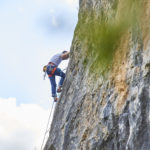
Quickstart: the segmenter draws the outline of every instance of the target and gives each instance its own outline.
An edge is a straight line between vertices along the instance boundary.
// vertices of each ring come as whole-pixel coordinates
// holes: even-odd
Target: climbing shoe
[[[54,97],[54,102],[57,102],[58,100],[58,98],[56,97]]]
[[[57,93],[63,92],[62,91],[62,87],[60,87],[57,89]]]

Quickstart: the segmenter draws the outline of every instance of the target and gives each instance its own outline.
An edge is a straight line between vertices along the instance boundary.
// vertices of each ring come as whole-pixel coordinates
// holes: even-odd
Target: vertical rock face
[[[62,93],[61,94],[60,99],[56,106],[52,124],[48,139],[46,144],[44,150],[150,150],[150,40],[149,36],[150,26],[150,0],[143,0],[144,13],[142,14],[142,18],[140,24],[140,31],[138,27],[138,33],[134,34],[129,30],[121,36],[117,49],[114,53],[111,69],[103,71],[101,71],[101,67],[92,67],[92,63],[97,63],[92,60],[94,59],[92,54],[88,55],[83,51],[87,48],[78,35],[80,29],[76,32],[72,43],[70,60]],[[116,1],[114,0],[80,0],[79,22],[83,14],[86,15],[86,21],[88,22],[89,14],[89,10],[94,10],[98,15],[98,10],[104,8],[104,13],[108,11],[111,17],[112,7]],[[118,6],[123,0],[118,0]],[[94,52],[94,49],[90,50]]]

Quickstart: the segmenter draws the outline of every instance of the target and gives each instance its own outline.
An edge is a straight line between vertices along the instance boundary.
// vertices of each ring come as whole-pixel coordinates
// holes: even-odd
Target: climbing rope
[[[44,150],[42,149],[43,147],[43,146],[47,132],[49,131],[48,128],[51,116],[54,104],[54,100],[53,102],[50,113],[48,120],[46,129],[42,143],[41,148],[41,150]]]
[[[47,132],[51,131],[49,130],[51,129],[48,130],[48,128],[50,120],[51,117],[54,104],[54,100],[53,102],[50,113],[48,120],[46,129],[42,143],[41,148],[41,150],[43,150],[42,147],[43,149],[43,145],[45,141],[45,139]],[[45,70],[44,79],[45,80],[46,75],[46,71]],[[68,69],[66,68],[64,69],[62,70],[64,71]]]

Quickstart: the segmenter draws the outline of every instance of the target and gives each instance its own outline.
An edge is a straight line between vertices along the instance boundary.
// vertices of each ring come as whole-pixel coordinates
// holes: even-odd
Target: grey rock
[[[62,93],[61,92],[60,98],[55,108],[55,110],[48,139],[43,150],[150,150],[150,46],[144,46],[143,36],[141,36],[143,31],[139,30],[138,34],[130,34],[127,45],[129,50],[125,52],[126,58],[121,58],[125,65],[119,64],[116,71],[109,72],[106,78],[104,76],[106,70],[101,70],[97,73],[94,69],[91,73],[90,68],[93,62],[92,59],[92,54],[87,58],[87,56],[83,54],[83,50],[87,47],[78,39],[78,34],[75,34],[72,42],[70,60]],[[106,11],[111,10],[111,5],[117,1],[114,0],[79,0],[80,5],[79,16],[82,15],[85,10],[95,10],[98,16],[98,10],[102,8]],[[88,22],[89,11],[88,11],[86,18]]]

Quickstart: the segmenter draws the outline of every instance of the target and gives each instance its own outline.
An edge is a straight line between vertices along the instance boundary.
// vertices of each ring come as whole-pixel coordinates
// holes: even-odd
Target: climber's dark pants
[[[49,77],[51,85],[52,95],[52,97],[57,97],[56,90],[56,81],[55,76],[60,76],[61,78],[59,84],[59,86],[62,86],[65,78],[65,73],[63,71],[62,72],[60,68],[56,68],[56,70],[54,74],[53,73],[52,77]]]

